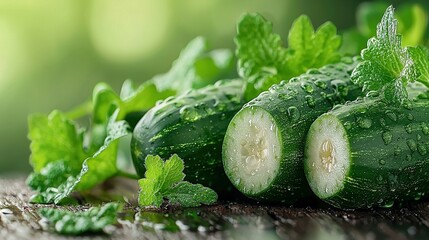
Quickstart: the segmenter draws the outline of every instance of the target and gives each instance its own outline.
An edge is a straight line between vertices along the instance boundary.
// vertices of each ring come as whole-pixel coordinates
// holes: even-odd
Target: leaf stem
[[[89,100],[74,108],[66,113],[66,116],[71,119],[77,119],[86,115],[90,114],[92,111],[92,101]]]

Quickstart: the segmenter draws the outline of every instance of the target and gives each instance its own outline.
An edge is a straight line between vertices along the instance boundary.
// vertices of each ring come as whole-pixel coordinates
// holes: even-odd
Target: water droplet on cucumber
[[[287,111],[288,113],[288,115],[292,121],[296,121],[300,119],[300,113],[297,107],[294,106],[290,106]]]
[[[306,104],[307,102],[308,107],[313,108],[315,107],[315,102],[314,98],[310,95],[306,95],[308,96],[305,96]]]
[[[370,128],[372,125],[372,120],[368,118],[358,118],[357,121],[359,127],[366,129]]]
[[[415,140],[413,139],[407,139],[406,144],[407,142],[407,145],[412,152],[417,151],[417,144]]]
[[[393,137],[391,132],[390,131],[386,131],[382,133],[382,138],[385,144],[386,145],[390,144],[392,140],[392,136]]]
[[[388,111],[385,111],[385,113],[389,119],[395,122],[396,122],[398,118],[396,114],[390,110],[386,110]]]

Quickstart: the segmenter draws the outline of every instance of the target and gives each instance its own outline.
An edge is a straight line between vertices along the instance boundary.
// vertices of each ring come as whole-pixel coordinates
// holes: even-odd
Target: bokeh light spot
[[[124,0],[120,1],[112,0],[95,0],[91,6],[90,17],[90,35],[94,46],[101,56],[110,61],[117,63],[127,63],[150,57],[157,52],[166,40],[169,24],[169,6],[166,1],[136,0]]]

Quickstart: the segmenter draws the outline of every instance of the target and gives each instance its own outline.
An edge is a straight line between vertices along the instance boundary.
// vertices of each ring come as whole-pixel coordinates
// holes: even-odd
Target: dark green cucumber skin
[[[362,94],[361,88],[351,83],[350,78],[350,74],[354,67],[357,60],[348,60],[348,61],[325,66],[317,70],[309,70],[307,73],[292,79],[287,83],[283,82],[277,85],[273,85],[270,90],[262,93],[256,98],[246,104],[243,108],[261,108],[267,111],[274,119],[281,134],[281,138],[283,142],[281,156],[280,168],[277,175],[266,189],[256,194],[245,194],[246,196],[256,200],[272,202],[281,202],[285,204],[293,204],[304,198],[314,196],[308,185],[304,174],[303,165],[303,158],[304,146],[307,132],[312,122],[322,114],[330,110],[334,105],[348,101],[354,100]],[[234,181],[231,176],[231,169],[225,169],[226,173],[232,182]],[[226,161],[227,157],[224,151],[223,161]],[[295,114],[298,110],[299,114]],[[233,124],[234,120],[230,123]]]
[[[243,80],[230,80],[190,92],[176,98],[169,98],[148,111],[138,123],[133,132],[131,147],[134,165],[139,176],[143,177],[145,173],[144,159],[148,155],[160,155],[164,160],[177,153],[185,162],[185,180],[212,188],[219,193],[226,192],[234,189],[225,174],[223,169],[221,155],[222,144],[227,127],[232,118],[245,103],[242,97],[243,89]]]
[[[350,168],[346,175],[343,189],[332,196],[323,200],[336,207],[344,209],[352,209],[367,208],[375,206],[389,207],[396,203],[420,199],[429,192],[429,101],[415,101],[410,108],[390,106],[380,101],[355,104],[342,107],[329,113],[337,117],[341,122],[346,130],[350,148]],[[370,120],[371,126],[367,127]],[[391,139],[387,136],[391,133]]]

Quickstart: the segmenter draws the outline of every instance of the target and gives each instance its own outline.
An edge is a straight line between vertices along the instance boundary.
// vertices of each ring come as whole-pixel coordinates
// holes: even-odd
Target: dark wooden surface
[[[46,206],[29,204],[28,200],[32,193],[24,184],[24,178],[13,179],[0,179],[0,239],[127,239],[261,239],[265,240],[274,239],[419,239],[429,239],[429,202],[422,202],[400,208],[370,210],[366,211],[342,211],[324,206],[320,207],[291,207],[263,205],[255,203],[231,203],[227,202],[216,205],[189,209],[165,208],[161,210],[149,209],[140,210],[135,203],[135,193],[126,196],[129,201],[125,206],[124,211],[120,213],[118,224],[105,228],[106,234],[77,237],[66,237],[58,235],[49,231],[47,223],[40,219],[37,213],[37,209]],[[58,207],[75,211],[88,209],[90,204]],[[123,192],[134,187],[127,185],[120,188]]]

